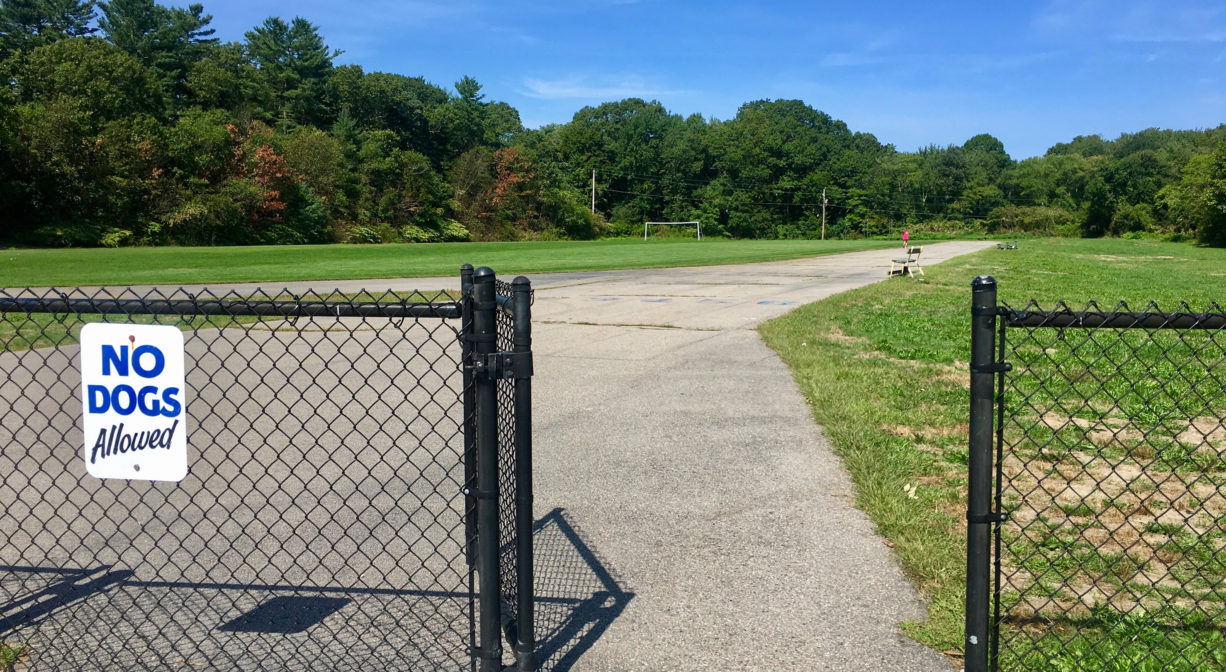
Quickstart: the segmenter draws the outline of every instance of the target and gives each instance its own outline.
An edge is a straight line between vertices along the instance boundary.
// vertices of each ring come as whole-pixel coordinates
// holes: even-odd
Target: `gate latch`
[[[531,352],[516,353],[512,352],[496,352],[483,356],[474,356],[473,370],[475,374],[487,376],[491,380],[531,378],[533,369]]]

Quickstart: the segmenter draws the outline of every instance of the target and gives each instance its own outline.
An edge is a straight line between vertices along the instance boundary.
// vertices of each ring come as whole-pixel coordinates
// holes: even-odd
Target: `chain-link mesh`
[[[516,381],[510,377],[497,380],[498,446],[499,474],[500,586],[505,620],[513,622],[518,620],[518,592],[517,529],[516,478],[517,456],[515,410]],[[515,317],[512,311],[513,289],[509,283],[498,281],[496,285],[496,294],[500,299],[500,308],[496,311],[496,347],[499,352],[510,352],[514,350]]]
[[[231,669],[252,670],[457,670],[470,668],[472,575],[465,560],[462,380],[458,333],[459,304],[444,295],[396,294],[325,295],[97,292],[0,293],[0,475],[0,641],[28,649],[22,664],[33,670]],[[85,322],[165,323],[182,329],[185,337],[189,474],[179,483],[95,479],[84,472],[78,333]]]
[[[1062,304],[1046,312],[1033,303],[1022,310],[1001,309],[1001,358],[1013,367],[1001,374],[997,505],[1009,518],[997,527],[996,668],[1010,670],[1089,669],[1226,670],[1226,423],[1226,316],[1216,304],[1198,313],[1181,304],[1174,313],[1163,313],[1152,303],[1138,313],[1122,303],[1107,311],[1093,304],[1076,313]]]

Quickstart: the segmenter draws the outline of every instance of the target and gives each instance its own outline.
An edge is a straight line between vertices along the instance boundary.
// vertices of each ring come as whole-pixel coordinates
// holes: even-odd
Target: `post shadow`
[[[541,671],[566,672],[595,644],[635,595],[625,590],[614,574],[564,509],[556,508],[534,524],[536,617],[538,637],[537,661]]]
[[[73,603],[104,592],[111,586],[123,582],[134,574],[131,570],[110,570],[110,565],[86,569],[64,569],[28,566],[0,565],[0,572],[56,575],[44,588],[0,606],[0,636],[27,625],[31,625],[52,612]]]

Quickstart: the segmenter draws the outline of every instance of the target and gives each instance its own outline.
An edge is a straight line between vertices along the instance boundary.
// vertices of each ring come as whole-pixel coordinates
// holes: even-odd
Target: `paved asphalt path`
[[[893,249],[748,265],[534,275],[534,410],[536,515],[543,520],[538,540],[537,578],[545,669],[587,671],[782,670],[950,670],[946,658],[905,638],[898,622],[925,617],[924,606],[866,516],[852,506],[852,484],[813,419],[786,366],[759,340],[755,326],[805,303],[885,279]],[[453,278],[297,283],[289,289],[450,289],[459,283]],[[925,266],[989,246],[984,242],[951,242],[924,246]]]
[[[534,336],[535,357],[534,404],[537,512],[564,507],[633,598],[573,666],[574,670],[950,670],[948,660],[904,637],[897,623],[925,617],[925,607],[867,517],[852,505],[853,486],[813,418],[788,369],[760,339],[754,328],[763,321],[838,292],[884,280],[894,251],[885,250],[749,265],[580,274],[535,277]],[[923,261],[929,264],[987,247],[986,243],[956,242],[925,246]]]

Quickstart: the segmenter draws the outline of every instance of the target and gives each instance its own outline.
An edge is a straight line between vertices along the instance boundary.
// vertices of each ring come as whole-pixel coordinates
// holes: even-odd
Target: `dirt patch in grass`
[[[835,326],[820,336],[824,339],[836,343],[847,345],[862,346],[868,344],[868,339],[860,337],[846,335],[839,327]]]
[[[1178,608],[1199,610],[1220,626],[1226,624],[1219,587],[1226,579],[1226,496],[1222,495],[1225,474],[1187,468],[1176,461],[1212,445],[1215,455],[1226,432],[1217,418],[1196,417],[1174,443],[1124,417],[1078,418],[1049,410],[1007,430],[1003,498],[1010,503],[1010,519],[1002,529],[1009,549],[1001,564],[1012,599],[1006,611],[1018,624],[1039,619],[1068,618],[1107,605],[1121,610]],[[1042,435],[1034,441],[1026,432]]]
[[[938,373],[934,376],[934,380],[937,380],[950,383],[966,389],[970,389],[970,384],[969,363],[955,361],[954,365],[943,365],[939,367]]]
[[[1174,256],[1158,255],[1121,255],[1101,254],[1099,255],[1093,255],[1093,259],[1100,261],[1111,262],[1121,262],[1125,261],[1134,263],[1167,260],[1174,259]]]
[[[1221,418],[1215,417],[1202,416],[1189,421],[1188,427],[1177,436],[1177,440],[1185,444],[1210,448],[1213,454],[1217,454],[1226,449],[1226,429]]]
[[[1049,429],[1056,431],[1062,430],[1071,425],[1085,430],[1082,436],[1102,448],[1115,443],[1126,448],[1126,441],[1136,442],[1145,438],[1142,430],[1132,425],[1127,419],[1116,417],[1105,417],[1095,420],[1069,416],[1057,413],[1049,412],[1041,415],[1040,422]]]
[[[965,437],[969,435],[969,425],[965,423],[956,423],[952,425],[939,425],[935,424],[919,427],[903,424],[889,424],[881,426],[883,430],[895,436],[911,439],[918,439],[930,442],[939,442],[943,439],[947,439],[955,437]]]

